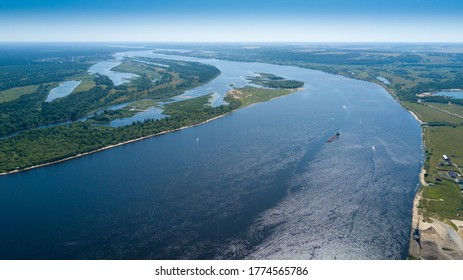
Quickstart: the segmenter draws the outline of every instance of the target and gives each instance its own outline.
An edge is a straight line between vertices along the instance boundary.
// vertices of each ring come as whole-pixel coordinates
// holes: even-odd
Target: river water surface
[[[169,58],[199,61],[215,65],[223,74],[208,84],[188,92],[184,96],[197,96],[214,92],[223,97],[214,99],[219,105],[231,82],[237,87],[248,84],[244,77],[260,71],[306,82],[305,90],[264,103],[252,105],[204,125],[122,146],[66,162],[0,178],[0,258],[7,259],[250,259],[401,259],[407,256],[413,198],[416,191],[422,156],[419,123],[381,87],[374,84],[301,68],[254,63],[233,62],[168,56]],[[338,131],[342,133],[332,144],[324,141]],[[134,56],[152,55],[146,52],[124,53]]]

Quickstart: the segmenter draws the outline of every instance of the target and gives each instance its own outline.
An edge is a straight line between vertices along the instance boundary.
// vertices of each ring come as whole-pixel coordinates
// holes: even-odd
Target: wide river
[[[185,94],[189,96],[207,94],[214,91],[223,96],[231,82],[238,86],[246,84],[244,77],[260,71],[305,81],[305,90],[264,103],[252,105],[204,125],[122,146],[66,162],[0,178],[0,259],[9,259],[258,259],[401,259],[407,256],[411,219],[412,201],[417,188],[419,170],[422,163],[421,134],[418,122],[379,85],[301,68],[262,64],[163,56],[158,56],[204,62],[217,66],[223,74],[207,85]],[[343,134],[331,144],[324,141],[339,130]],[[150,55],[145,52],[131,52],[126,55]]]

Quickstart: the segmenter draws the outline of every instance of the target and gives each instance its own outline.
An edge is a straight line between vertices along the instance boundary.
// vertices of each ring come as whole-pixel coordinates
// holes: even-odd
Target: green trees
[[[40,85],[34,93],[21,96],[17,99],[8,102],[0,103],[0,137],[19,131],[26,130],[37,126],[43,123],[43,119],[40,110],[39,104],[45,101],[47,95],[52,86],[49,85]]]
[[[109,106],[144,99],[163,100],[182,93],[187,90],[205,83],[215,78],[220,74],[220,70],[212,66],[194,62],[184,62],[156,59],[150,59],[153,65],[160,64],[165,65],[165,69],[157,74],[160,78],[153,82],[150,75],[142,73],[139,78],[127,84],[116,87],[107,76],[99,75],[93,75],[95,86],[85,91],[75,92],[51,102],[45,102],[47,95],[53,87],[52,83],[40,84],[34,93],[22,95],[16,99],[6,102],[0,103],[0,137],[20,132],[20,134],[0,140],[0,172],[10,171],[61,159],[141,137],[200,123],[219,115],[223,114],[239,107],[239,102],[231,100],[230,105],[225,105],[215,108],[200,106],[186,113],[178,111],[167,118],[158,120],[147,120],[143,122],[136,122],[128,126],[116,128],[93,125],[93,121],[81,122],[73,122],[93,111],[103,109]],[[44,79],[39,79],[40,73],[32,71],[29,82],[57,82],[76,74],[85,73],[89,66],[82,67],[70,72],[52,64],[48,64],[48,70],[43,73]],[[13,77],[3,73],[0,65],[0,88],[10,86],[9,81],[17,80],[28,73],[18,73]],[[104,114],[94,117],[99,121],[104,123],[109,114],[118,114],[118,112],[108,110]],[[66,124],[42,128],[38,126],[60,123],[58,122],[71,122]],[[144,67],[149,71],[157,71],[157,66]],[[51,74],[50,68],[56,70],[56,75]],[[134,60],[132,66],[141,63]]]
[[[0,103],[0,137],[16,132],[35,128],[39,126],[69,121],[75,121],[91,112],[102,109],[109,106],[147,98],[158,99],[165,99],[179,94],[184,91],[212,80],[220,74],[220,70],[212,66],[193,62],[182,62],[166,60],[155,60],[169,66],[167,71],[161,74],[161,79],[154,84],[146,75],[142,75],[127,86],[115,87],[113,82],[106,76],[96,74],[93,78],[95,83],[94,87],[86,91],[71,94],[63,98],[56,99],[52,102],[44,102],[52,86],[48,84],[39,86],[34,93],[21,96],[17,99],[8,102]]]
[[[179,111],[171,111],[172,115],[166,118],[157,120],[147,120],[143,122],[135,122],[131,125],[116,128],[103,126],[93,126],[88,122],[81,122],[40,129],[29,130],[14,137],[6,139],[0,141],[0,172],[12,171],[19,167],[19,169],[58,160],[65,158],[92,151],[111,145],[142,137],[201,123],[212,118],[222,115],[240,107],[241,101],[229,97],[225,100],[230,104],[213,107],[198,106],[194,109],[185,112]]]
[[[246,77],[248,80],[255,84],[270,88],[292,89],[302,87],[305,83],[301,81],[292,80],[288,80],[282,77],[267,73],[259,73],[259,75],[255,77]]]

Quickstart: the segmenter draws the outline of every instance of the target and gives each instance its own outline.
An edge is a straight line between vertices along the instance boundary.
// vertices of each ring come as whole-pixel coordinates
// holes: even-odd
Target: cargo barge
[[[338,132],[332,136],[327,140],[325,141],[327,142],[331,142],[337,139],[341,134],[342,133]]]

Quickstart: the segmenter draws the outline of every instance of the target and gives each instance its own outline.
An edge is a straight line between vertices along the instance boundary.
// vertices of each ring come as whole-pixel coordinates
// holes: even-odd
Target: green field
[[[149,99],[145,99],[143,100],[136,101],[124,108],[129,108],[133,110],[135,110],[142,111],[147,109],[150,107],[155,106],[158,102],[159,101]]]
[[[174,115],[181,112],[193,112],[205,107],[210,107],[210,103],[209,100],[212,95],[212,93],[210,93],[210,94],[190,99],[176,102],[165,105],[165,109],[164,113],[168,115]]]
[[[460,125],[463,120],[458,117],[431,107],[430,106],[437,106],[441,104],[431,104],[427,105],[418,103],[403,102],[405,106],[414,112],[425,122],[433,122],[442,121],[447,122],[451,124]]]
[[[34,92],[35,92],[38,87],[37,85],[28,85],[30,86],[18,87],[9,89],[1,91],[0,92],[0,103],[10,101],[16,99],[21,96],[26,94],[30,94]]]
[[[457,117],[459,117],[463,122],[463,106],[452,104],[446,104],[435,103],[431,104],[428,104],[428,106],[432,106],[432,108],[437,108],[435,109],[441,110],[448,113],[457,115]]]
[[[153,66],[152,65],[136,61],[129,60],[125,60],[125,61],[117,66],[111,69],[113,71],[132,73],[136,74],[140,76],[147,76],[149,80],[159,79],[161,76],[160,72],[165,72],[164,68]]]
[[[236,98],[242,102],[242,107],[247,106],[254,103],[258,103],[268,101],[274,98],[286,95],[294,92],[294,90],[286,89],[272,89],[264,88],[246,87],[236,89],[229,92],[234,98]]]
[[[444,127],[425,127],[425,134],[426,148],[432,155],[429,162],[430,166],[430,172],[435,173],[438,163],[442,160],[442,156],[446,155],[450,157],[452,162],[459,166],[463,166],[463,145],[462,141],[463,137],[463,127],[460,126],[455,128],[446,126]]]
[[[450,182],[444,182],[437,185],[430,187],[424,187],[422,192],[423,198],[420,202],[419,207],[424,215],[424,218],[429,217],[434,217],[448,222],[452,219],[456,219],[461,220],[463,217],[463,202],[461,198],[461,193],[458,187],[454,184]]]
[[[85,77],[77,78],[75,79],[78,80],[83,80],[73,92],[74,93],[84,92],[88,91],[94,87],[96,86],[95,81],[94,81],[92,76],[83,76]]]
[[[462,119],[448,113],[443,112],[442,110],[452,113],[460,113],[461,107],[456,105],[438,104],[434,103],[426,105],[415,103],[405,103],[404,105],[414,111],[423,121],[428,122],[438,121],[452,124],[449,126],[432,126],[424,125],[424,139],[426,146],[426,158],[425,167],[427,171],[425,180],[432,185],[423,187],[422,198],[420,202],[420,208],[425,217],[434,217],[449,222],[450,219],[463,219],[463,196],[461,193],[459,185],[453,182],[453,179],[441,176],[448,170],[452,170],[459,173],[463,165],[463,126],[461,125]],[[447,155],[456,166],[446,166],[445,160],[443,160],[443,155]]]

